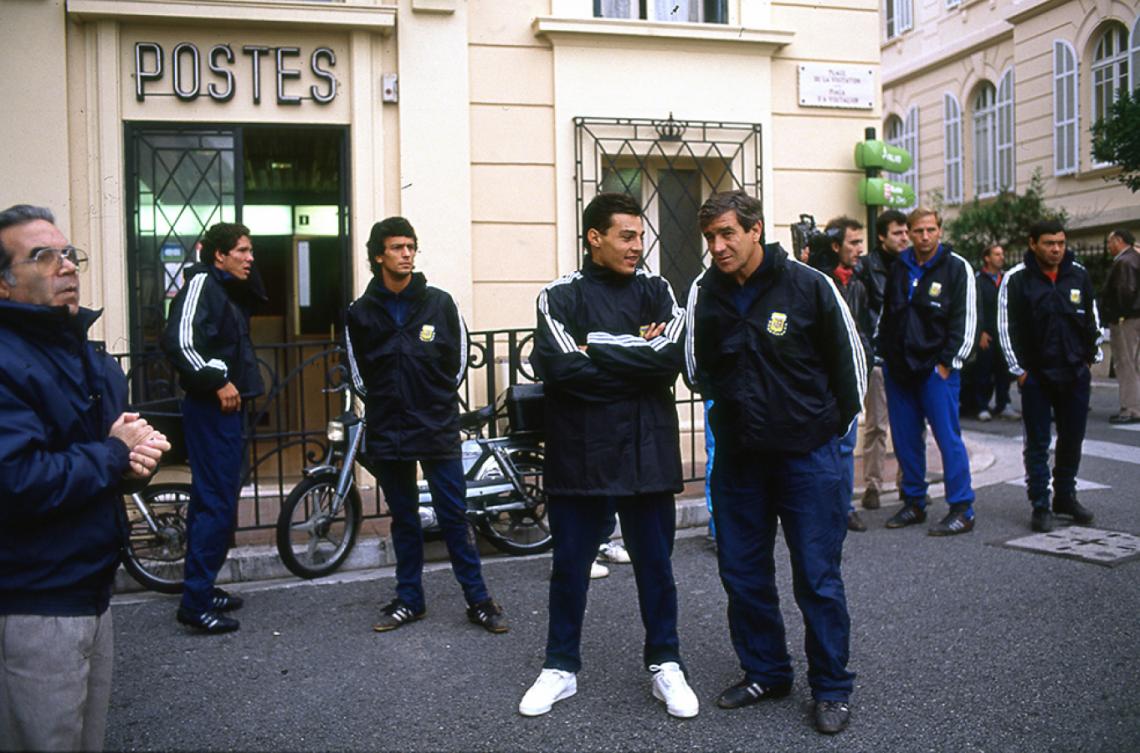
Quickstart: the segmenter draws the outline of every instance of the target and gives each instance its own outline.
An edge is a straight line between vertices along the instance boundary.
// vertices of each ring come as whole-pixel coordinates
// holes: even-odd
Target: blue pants
[[[243,412],[222,413],[217,397],[199,398],[187,395],[182,401],[183,427],[192,475],[191,482],[191,496],[187,514],[187,550],[184,569],[184,586],[181,601],[182,607],[196,612],[207,611],[218,573],[225,561],[236,524],[237,505],[244,447],[243,438]]]
[[[924,508],[928,485],[926,481],[926,453],[923,435],[925,422],[929,422],[942,457],[947,503],[951,505],[968,504],[967,517],[972,518],[974,500],[968,455],[961,437],[958,406],[960,373],[953,369],[948,379],[943,380],[935,368],[921,384],[906,384],[895,381],[885,366],[884,377],[893,444],[902,475],[901,496],[907,504]]]
[[[1009,372],[1005,358],[995,339],[987,349],[975,349],[976,398],[978,411],[988,409],[991,392],[995,397],[993,413],[999,413],[1010,404],[1010,387],[1012,378]]]
[[[1053,419],[1058,426],[1053,475],[1053,495],[1060,500],[1072,500],[1076,493],[1076,480],[1087,423],[1091,376],[1088,369],[1084,369],[1075,381],[1060,383],[1042,382],[1030,373],[1021,389],[1024,432],[1024,457],[1028,498],[1034,507],[1049,508],[1049,449]]]
[[[791,561],[795,599],[804,620],[809,683],[816,700],[847,701],[853,689],[854,674],[848,671],[850,625],[841,573],[841,560],[849,501],[844,495],[838,439],[834,438],[810,453],[730,453],[722,436],[712,477],[720,576],[728,597],[728,619],[732,643],[748,680],[771,686],[792,683],[793,671],[787,649],[775,575],[774,552],[777,521],[781,522]]]
[[[847,508],[849,513],[856,511],[853,499],[854,491],[854,480],[855,457],[854,453],[858,439],[858,420],[855,419],[846,435],[840,438],[838,447],[841,465],[841,485],[848,501]]]
[[[611,497],[574,497],[550,496],[547,508],[553,539],[553,559],[549,595],[549,625],[544,667],[576,672],[581,668],[580,646],[583,621],[586,608],[590,566],[598,554],[598,542],[608,521],[612,519]],[[672,493],[658,493],[616,498],[617,513],[620,517],[624,543],[631,556],[645,635],[643,658],[646,666],[671,661],[681,663],[677,628],[677,598],[671,563],[675,529],[675,505]]]
[[[416,478],[416,460],[376,460],[368,463],[381,488],[391,515],[391,534],[396,556],[397,597],[416,613],[423,613],[426,608],[422,579],[424,540],[419,514],[419,494]],[[481,566],[472,531],[466,518],[465,484],[461,459],[420,460],[431,493],[432,503],[441,528],[454,574],[470,606],[491,598],[481,574]]]
[[[715,537],[715,524],[713,515],[711,483],[715,454],[715,436],[709,418],[709,414],[714,404],[714,400],[704,400],[704,427],[706,455],[705,474],[705,487],[706,505],[709,516],[708,530],[710,535]]]

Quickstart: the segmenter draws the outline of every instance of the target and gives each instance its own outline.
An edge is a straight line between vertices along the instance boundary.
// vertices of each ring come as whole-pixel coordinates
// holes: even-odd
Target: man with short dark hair
[[[1091,364],[1100,361],[1100,324],[1090,275],[1067,248],[1063,225],[1057,219],[1034,222],[1028,236],[1029,252],[1024,261],[1009,272],[1000,288],[998,306],[998,329],[1009,370],[1017,379],[1021,392],[1027,496],[1032,506],[1031,530],[1048,533],[1054,529],[1054,514],[1066,516],[1081,524],[1091,523],[1094,515],[1076,500],[1076,483],[1091,394]],[[1049,451],[1053,421],[1058,429],[1052,482],[1052,511],[1050,507]]]
[[[1020,415],[1010,404],[1010,389],[1011,379],[997,335],[997,316],[998,294],[1003,278],[1005,252],[1001,244],[991,243],[983,252],[982,267],[975,275],[981,313],[980,332],[974,368],[976,383],[976,403],[979,409],[977,419],[986,423],[996,416],[1004,419],[1015,420],[1020,419]],[[992,413],[989,408],[991,393],[995,400]]]
[[[1136,249],[1134,236],[1127,229],[1119,228],[1110,233],[1107,246],[1113,260],[1102,298],[1105,320],[1110,328],[1112,354],[1119,386],[1120,411],[1109,419],[1110,423],[1117,425],[1140,423],[1140,253]]]
[[[126,413],[127,382],[119,366],[86,332],[101,313],[80,307],[80,272],[88,256],[68,243],[48,209],[19,204],[0,212],[0,420],[5,428],[0,433],[0,750],[102,750],[114,655],[110,602],[112,583],[126,537],[121,498],[145,484],[169,443],[135,413]]]
[[[244,405],[263,392],[263,384],[250,334],[250,318],[254,305],[264,299],[253,268],[254,255],[248,227],[235,223],[216,223],[203,235],[198,263],[185,270],[183,284],[172,303],[161,346],[177,371],[184,394],[181,404],[184,433],[192,476],[186,527],[187,542],[183,591],[177,615],[178,622],[206,634],[220,634],[240,629],[239,621],[224,614],[242,607],[243,599],[214,585],[227,554],[236,525],[240,478],[244,453]]]
[[[882,367],[875,367],[878,362],[869,350],[868,355],[869,374],[863,419],[863,470],[865,489],[861,505],[868,510],[878,509],[883,488],[882,470],[887,451],[887,441],[889,422]],[[889,208],[880,214],[876,223],[877,245],[859,262],[860,275],[867,293],[868,305],[872,315],[872,333],[878,323],[882,308],[883,294],[890,269],[900,254],[909,244],[905,214]]]
[[[422,580],[424,554],[416,478],[417,461],[422,466],[455,576],[464,593],[469,621],[495,634],[509,630],[501,608],[492,599],[482,575],[480,559],[466,515],[466,488],[460,450],[458,387],[466,377],[469,347],[466,326],[450,293],[427,284],[425,275],[414,270],[419,239],[407,219],[395,216],[374,224],[366,245],[373,277],[363,295],[347,309],[346,343],[354,384],[364,394],[366,429],[363,462],[377,478],[391,516],[391,535],[396,557],[396,597],[385,606],[373,628],[377,632],[391,631],[425,616],[426,606]]]
[[[745,677],[718,696],[718,707],[732,709],[790,694],[793,678],[776,588],[774,554],[777,526],[782,528],[791,561],[795,598],[805,623],[809,683],[814,701],[814,725],[820,733],[833,734],[847,727],[855,675],[848,670],[850,626],[840,565],[850,500],[839,458],[840,437],[847,435],[859,411],[866,384],[865,356],[854,321],[835,285],[824,274],[792,259],[778,244],[763,244],[762,204],[741,190],[711,195],[697,214],[713,265],[695,280],[688,296],[687,377],[692,387],[714,403],[709,415],[717,444],[711,485],[719,572],[727,595],[730,636]]]
[[[532,362],[544,384],[546,433],[544,480],[553,545],[546,652],[541,674],[520,700],[519,713],[536,717],[577,692],[581,637],[591,567],[615,500],[624,541],[631,557],[645,634],[643,662],[652,676],[651,693],[675,717],[697,716],[700,704],[687,681],[680,654],[677,626],[677,595],[671,564],[675,530],[675,494],[683,489],[677,414],[671,390],[683,362],[681,339],[685,318],[666,280],[641,269],[644,231],[641,205],[625,193],[599,193],[583,211],[585,256],[579,269],[545,286],[537,300],[537,327]]]
[[[890,529],[919,524],[926,520],[927,493],[924,427],[928,421],[942,457],[948,514],[927,530],[930,536],[948,536],[972,531],[975,520],[969,458],[962,440],[959,419],[960,370],[974,347],[977,322],[977,305],[973,271],[968,262],[941,242],[942,222],[937,211],[919,207],[908,215],[908,232],[912,245],[899,256],[888,277],[877,335],[877,350],[884,363],[884,380],[895,454],[902,470],[901,509],[885,524]]]

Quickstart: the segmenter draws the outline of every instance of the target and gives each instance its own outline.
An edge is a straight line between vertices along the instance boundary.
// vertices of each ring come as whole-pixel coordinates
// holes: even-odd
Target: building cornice
[[[269,26],[302,26],[319,29],[343,29],[364,30],[384,34],[392,33],[396,25],[396,8],[391,6],[335,4],[302,0],[66,0],[67,17],[82,21],[101,20],[184,24],[190,22]]]
[[[580,44],[584,42],[612,42],[618,40],[653,40],[665,44],[700,42],[747,47],[770,55],[793,41],[796,32],[790,30],[771,28],[762,29],[718,24],[663,22],[600,18],[577,18],[540,16],[534,19],[532,26],[535,36],[548,38],[552,44]]]
[[[1069,2],[1071,0],[1024,0],[1020,2],[1015,2],[1014,7],[1004,19],[1011,24],[1018,24]]]
[[[976,31],[959,38],[952,43],[940,46],[931,52],[918,58],[904,56],[905,68],[901,70],[887,65],[885,54],[882,69],[882,87],[886,88],[897,85],[920,76],[953,60],[962,58],[996,43],[1013,38],[1013,25],[1003,20],[991,23]],[[924,40],[918,39],[906,40],[919,45]]]

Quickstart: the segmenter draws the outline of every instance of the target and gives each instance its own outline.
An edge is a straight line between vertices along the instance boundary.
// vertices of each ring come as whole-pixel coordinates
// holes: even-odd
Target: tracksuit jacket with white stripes
[[[627,496],[666,492],[678,493],[683,489],[677,414],[671,389],[683,364],[682,341],[685,317],[665,279],[640,270],[629,277],[612,272],[585,258],[581,271],[568,274],[544,287],[537,300],[537,329],[531,361],[544,384],[545,399],[546,449],[544,482],[547,493],[568,496]],[[649,341],[641,337],[642,328],[653,323],[666,323],[665,332]]]
[[[939,363],[959,371],[977,343],[978,309],[974,273],[969,263],[945,244],[940,244],[932,258],[922,265],[918,264],[913,247],[902,252],[890,269],[884,292],[884,301],[877,334],[877,354],[885,363],[893,379],[900,383],[920,384],[926,380]]]
[[[1072,251],[1067,251],[1062,259],[1055,283],[1045,275],[1031,251],[1026,253],[1025,260],[1005,274],[998,296],[998,332],[1002,349],[1011,373],[1017,377],[1027,371],[1050,382],[1061,383],[1075,380],[1083,368],[1102,359],[1100,323],[1091,279],[1086,269],[1076,261]]]
[[[262,394],[264,387],[250,335],[249,321],[254,299],[261,297],[249,281],[238,280],[213,265],[196,264],[186,269],[184,283],[172,303],[168,320],[160,346],[178,371],[180,383],[187,394],[200,398],[210,398],[229,381],[235,386],[244,399]]]
[[[745,290],[732,278],[712,266],[694,281],[687,300],[689,327],[686,339],[686,372],[690,385],[715,404],[710,416],[717,439],[717,450],[767,450],[809,453],[834,437],[844,435],[861,409],[867,378],[866,356],[854,321],[838,289],[827,275],[793,259],[777,244],[767,244],[761,265],[744,284]]]

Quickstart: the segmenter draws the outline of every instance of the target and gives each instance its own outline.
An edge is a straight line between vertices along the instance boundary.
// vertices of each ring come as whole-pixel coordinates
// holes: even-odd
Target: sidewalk
[[[975,489],[1015,477],[1021,473],[1020,442],[1014,446],[998,437],[976,432],[964,431],[963,436],[969,456]],[[283,565],[274,545],[239,546],[232,550],[218,577],[218,584],[258,581],[295,577]],[[366,522],[353,550],[340,571],[360,570],[395,565],[396,561],[389,536],[368,535],[369,526]],[[689,483],[677,499],[676,522],[678,530],[707,526],[709,516],[705,502],[703,482]],[[927,477],[931,484],[929,493],[934,500],[943,495],[941,458],[932,438],[928,436],[927,455]],[[889,453],[884,463],[883,475],[885,481],[881,501],[884,508],[898,504],[897,488],[894,481],[898,469],[893,453]],[[114,590],[118,593],[143,591],[142,587],[121,568],[116,575]],[[447,554],[443,542],[433,541],[425,543],[425,561],[447,561]],[[862,458],[857,456],[855,472],[856,483],[855,498],[857,507],[864,489],[862,482]],[[481,552],[484,556],[498,554],[496,550],[477,536]]]

